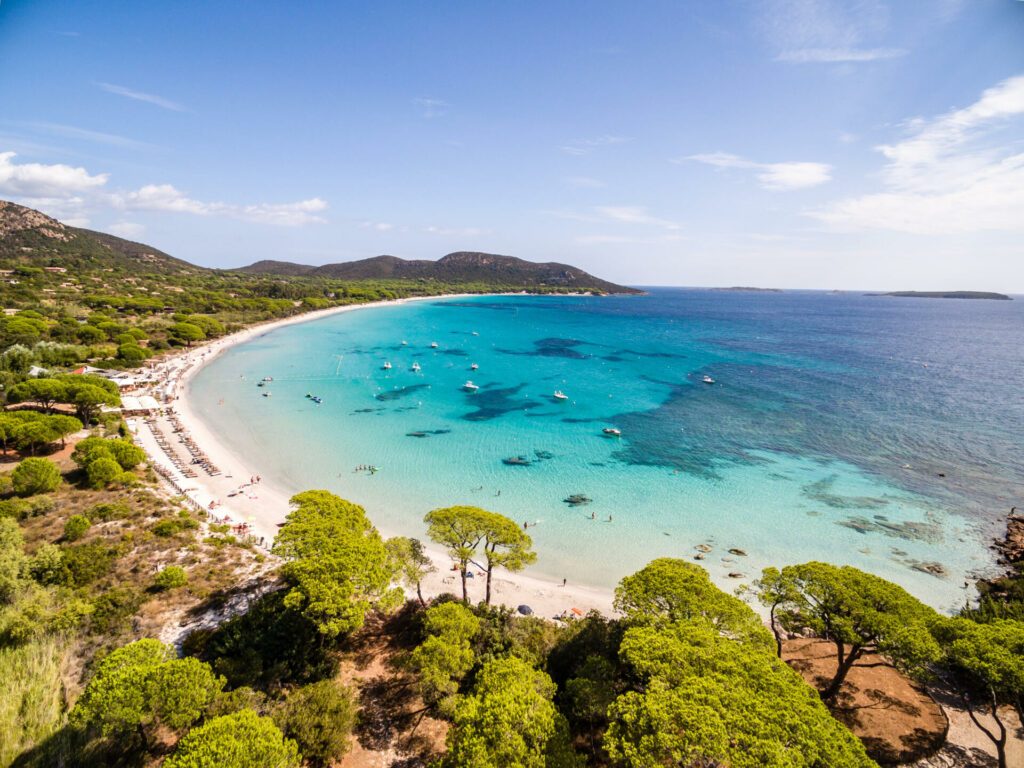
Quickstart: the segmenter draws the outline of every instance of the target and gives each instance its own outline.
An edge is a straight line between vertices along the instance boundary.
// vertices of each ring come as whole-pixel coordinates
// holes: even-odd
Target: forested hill
[[[107,234],[68,226],[36,210],[5,201],[0,201],[0,264],[9,269],[20,266],[35,267],[61,267],[78,272],[100,270],[129,271],[168,274],[193,273],[206,270],[170,256],[155,248]]]
[[[218,270],[201,267],[171,256],[153,247],[107,234],[69,226],[38,211],[8,201],[0,201],[0,269],[35,268],[63,268],[79,276],[95,272],[142,275],[223,277],[225,283],[233,283],[240,278],[305,278],[302,282],[329,283],[366,283],[397,282],[441,285],[473,292],[492,290],[592,291],[602,293],[641,293],[636,290],[602,280],[570,265],[555,263],[535,263],[512,257],[470,252],[451,253],[437,261],[403,259],[391,256],[381,256],[352,262],[310,266],[281,261],[261,261],[238,270]]]
[[[574,290],[595,290],[608,293],[641,293],[635,289],[611,283],[593,276],[573,266],[554,262],[536,263],[509,256],[475,252],[454,252],[436,261],[424,260],[409,260],[387,255],[349,262],[329,264],[317,267],[286,262],[261,261],[237,271],[252,274],[297,275],[324,277],[353,281],[364,280],[434,280],[449,284],[472,283],[493,283],[503,285],[519,285],[525,287],[562,287]]]

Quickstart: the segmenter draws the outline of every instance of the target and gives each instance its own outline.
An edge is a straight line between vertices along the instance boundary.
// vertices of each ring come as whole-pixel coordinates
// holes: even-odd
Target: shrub
[[[273,716],[285,736],[295,740],[303,757],[313,766],[326,766],[334,763],[344,756],[349,746],[349,736],[355,724],[356,712],[351,691],[332,680],[325,680],[301,687],[292,692]]]
[[[54,544],[43,543],[29,561],[29,573],[34,580],[43,585],[57,585],[66,583],[70,577],[68,570],[63,561],[63,555],[61,549]]]
[[[30,501],[18,498],[0,501],[0,518],[10,518],[23,520],[30,516],[32,511],[32,505]]]
[[[186,572],[181,566],[167,566],[157,573],[154,579],[154,586],[161,591],[178,588],[186,585],[188,581],[188,577]]]
[[[123,472],[119,464],[113,458],[98,458],[88,463],[86,469],[89,485],[96,489],[101,489],[109,485],[120,478]]]
[[[98,597],[93,603],[93,609],[90,618],[90,628],[93,633],[104,635],[112,635],[129,628],[129,621],[143,601],[144,597],[132,588],[123,587],[109,590]]]
[[[115,551],[102,542],[97,541],[63,548],[62,557],[70,575],[72,586],[83,586],[107,574],[111,567],[116,555]]]
[[[126,504],[119,502],[114,503],[104,503],[95,505],[85,512],[86,517],[92,522],[122,519],[129,516],[131,512],[130,508]]]
[[[18,465],[12,474],[12,480],[14,491],[21,496],[28,496],[55,491],[61,482],[61,474],[57,465],[47,459],[39,458],[27,458]]]
[[[64,539],[69,542],[75,541],[81,538],[88,530],[91,526],[90,520],[85,516],[76,514],[68,518],[64,527]]]

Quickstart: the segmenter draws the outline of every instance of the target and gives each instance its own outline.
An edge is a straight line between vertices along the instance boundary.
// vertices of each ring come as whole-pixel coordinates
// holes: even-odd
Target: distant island
[[[992,292],[966,291],[898,291],[879,294],[867,294],[870,295],[876,295],[900,297],[927,298],[960,299],[1013,300],[1010,296],[1004,294]]]
[[[783,289],[773,288],[752,287],[744,286],[734,286],[730,287],[720,287],[712,288],[711,290],[719,291],[740,292],[766,292],[781,293]]]

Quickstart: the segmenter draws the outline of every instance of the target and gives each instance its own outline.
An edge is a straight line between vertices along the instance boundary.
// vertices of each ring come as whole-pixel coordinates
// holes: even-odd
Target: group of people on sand
[[[596,520],[596,514],[593,510],[590,515],[589,519],[594,520]],[[613,516],[610,514],[605,522],[609,522],[609,523],[613,522]]]

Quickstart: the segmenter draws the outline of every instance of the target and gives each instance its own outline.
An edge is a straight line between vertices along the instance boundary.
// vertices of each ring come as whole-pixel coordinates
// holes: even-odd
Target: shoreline
[[[444,294],[333,307],[258,324],[197,347],[171,355],[157,365],[166,405],[153,419],[137,417],[130,426],[138,444],[146,451],[151,463],[175,493],[185,496],[194,506],[210,513],[212,521],[248,526],[247,531],[268,550],[280,524],[289,511],[290,492],[271,481],[262,481],[259,467],[247,463],[244,457],[227,448],[189,406],[189,384],[199,371],[229,349],[280,328],[351,311],[399,305],[419,301],[459,298],[481,294]],[[492,603],[515,610],[519,605],[529,605],[536,615],[551,618],[575,610],[584,614],[594,609],[608,616],[613,615],[611,590],[583,585],[566,585],[525,572],[511,573],[497,569],[492,581]],[[459,594],[460,586],[447,554],[431,542],[424,542],[424,550],[437,570],[426,577],[421,585],[425,600],[447,592]],[[188,466],[189,455],[178,446],[172,416],[220,473],[213,476],[198,468],[194,477],[188,477],[173,462],[158,436],[178,455],[179,463]],[[467,581],[470,601],[483,601],[484,579],[473,569],[474,576]],[[401,535],[401,531],[378,529],[382,536]],[[415,590],[406,590],[408,595],[415,598]],[[373,522],[372,510],[367,513]]]

